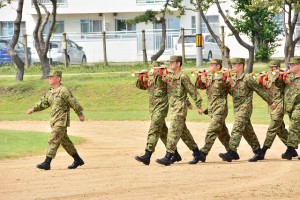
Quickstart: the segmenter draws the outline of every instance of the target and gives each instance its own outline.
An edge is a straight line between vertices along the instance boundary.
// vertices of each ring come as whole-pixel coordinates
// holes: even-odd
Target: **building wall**
[[[57,21],[64,21],[65,23],[64,27],[70,38],[83,46],[88,56],[88,61],[94,62],[98,62],[102,59],[98,53],[94,56],[93,45],[96,44],[95,49],[99,48],[99,52],[102,47],[97,45],[102,43],[100,42],[93,43],[93,40],[87,41],[81,37],[81,29],[80,20],[102,20],[102,30],[109,33],[115,30],[115,19],[130,19],[144,12],[148,9],[159,10],[162,8],[163,3],[153,4],[137,4],[137,0],[123,0],[109,0],[109,4],[106,0],[84,0],[84,7],[82,1],[83,0],[67,0],[67,5],[61,5],[58,9]],[[110,39],[106,44],[111,45],[111,49],[115,49],[115,51],[120,51],[118,44],[121,44],[122,49],[129,49],[123,53],[111,53],[114,55],[110,55],[111,60],[116,61],[124,60],[122,56],[128,54],[127,58],[130,60],[136,59],[138,61],[142,60],[141,49],[141,43],[138,35],[135,39],[130,39],[126,40],[124,39],[119,43]],[[225,43],[231,50],[231,57],[248,57],[248,51],[238,43],[224,22],[221,16],[219,16],[219,26],[225,26]],[[36,19],[36,12],[30,0],[24,2],[23,17],[22,21],[26,21],[26,31],[29,36],[29,46],[33,44],[32,33],[35,27]],[[151,49],[160,42],[156,39],[160,36],[156,33],[149,33],[155,26],[150,22],[148,23],[140,23],[136,25],[136,31],[139,35],[143,29],[150,34],[154,34],[147,39],[148,56],[150,57],[156,51]],[[16,16],[17,1],[13,1],[12,4],[0,9],[0,21],[14,21]],[[188,32],[190,35],[192,26],[192,16],[196,16],[197,13],[188,10],[185,15],[180,18],[180,27],[184,27]],[[280,42],[281,46],[277,47],[273,57],[283,57],[284,37]],[[230,15],[234,15],[229,3],[227,2],[221,6],[225,12]],[[216,6],[211,6],[206,13],[207,16],[218,15]],[[175,35],[171,35],[169,41],[175,42],[178,33],[178,31]],[[172,54],[172,50],[169,47],[164,56],[167,57]],[[300,55],[300,49],[298,46],[296,49],[295,55]],[[249,39],[245,36],[241,36],[244,39],[250,44]],[[189,0],[185,0],[185,4],[188,5]],[[51,6],[47,8],[51,11]],[[173,18],[176,14],[176,13],[175,11]]]

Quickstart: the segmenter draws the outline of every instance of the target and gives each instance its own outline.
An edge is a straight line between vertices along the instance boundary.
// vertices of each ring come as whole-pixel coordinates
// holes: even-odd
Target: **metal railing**
[[[136,0],[136,4],[138,5],[142,5],[149,4],[147,5],[152,4],[162,4],[166,3],[166,0]]]
[[[68,4],[67,0],[57,0],[57,5],[59,6],[63,5],[67,5]],[[52,5],[51,1],[49,0],[40,0],[41,3],[45,5]],[[32,4],[33,6],[33,3]]]

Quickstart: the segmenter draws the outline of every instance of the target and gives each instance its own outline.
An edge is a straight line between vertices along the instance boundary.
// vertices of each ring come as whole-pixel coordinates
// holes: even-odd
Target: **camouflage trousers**
[[[77,151],[72,142],[69,138],[67,134],[67,127],[52,127],[52,131],[48,142],[49,146],[46,156],[52,158],[52,159],[55,158],[57,151],[61,143],[62,146],[70,156],[76,155]]]
[[[187,127],[185,121],[186,123],[186,118],[182,116],[178,116],[176,117],[171,119],[171,121],[169,131],[167,138],[167,144],[166,146],[167,152],[174,154],[177,147],[177,144],[180,138],[181,138],[190,150],[193,150],[197,148],[198,147],[193,137]]]
[[[265,146],[269,148],[271,147],[275,139],[275,138],[277,134],[278,136],[282,142],[286,145],[287,145],[288,132],[285,127],[284,121],[283,120],[283,116],[281,117],[276,117],[276,118],[271,115],[271,121],[267,131],[266,138],[264,143],[264,147]]]
[[[206,134],[205,143],[204,147],[200,150],[207,155],[211,149],[217,137],[224,146],[227,151],[229,148],[229,144],[230,136],[227,128],[225,122],[226,116],[222,115],[213,115],[212,118],[212,120],[209,126]]]
[[[256,152],[259,148],[260,150],[260,145],[257,137],[254,131],[252,126],[251,121],[248,117],[236,117],[234,123],[232,131],[231,136],[229,143],[229,149],[234,150],[232,151],[237,151],[237,149],[240,143],[242,136],[244,137],[247,142],[251,147],[253,152]]]
[[[289,127],[289,133],[287,142],[287,146],[293,147],[293,148],[297,149],[298,147],[299,140],[300,134],[300,110],[295,110],[290,114],[289,115],[290,122]]]
[[[154,152],[159,138],[160,138],[162,142],[166,145],[167,139],[168,129],[166,125],[165,118],[164,116],[156,115],[152,115],[151,120],[151,124],[148,133],[146,149],[147,151]]]

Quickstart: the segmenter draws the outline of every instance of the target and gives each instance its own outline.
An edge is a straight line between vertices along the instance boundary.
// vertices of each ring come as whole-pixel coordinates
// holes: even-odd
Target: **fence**
[[[108,62],[130,62],[143,61],[142,48],[142,32],[130,31],[107,31],[106,34],[106,45]],[[67,33],[67,39],[72,40],[80,46],[82,46],[86,54],[88,63],[104,62],[103,49],[103,36],[101,32],[96,33]],[[145,30],[146,42],[146,47],[147,51],[148,59],[160,49],[162,36],[161,30]],[[169,58],[169,56],[173,54],[174,43],[180,34],[180,30],[167,30],[166,39],[166,48],[164,53],[160,59],[165,60]],[[62,41],[64,35],[60,34],[54,34],[51,39],[53,41]],[[28,47],[31,47],[34,52],[34,46],[33,39],[32,35],[28,35]],[[9,39],[12,37],[0,37],[0,39]],[[20,37],[19,41],[24,43],[24,38]]]

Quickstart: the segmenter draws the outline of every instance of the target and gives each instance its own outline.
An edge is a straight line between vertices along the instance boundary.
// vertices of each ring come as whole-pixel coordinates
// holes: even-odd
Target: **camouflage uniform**
[[[166,125],[165,118],[167,117],[169,104],[168,102],[167,89],[167,85],[162,79],[162,77],[158,75],[152,76],[147,80],[137,80],[136,85],[139,89],[148,90],[149,98],[149,110],[151,117],[151,124],[148,132],[148,136],[147,141],[146,150],[150,152],[154,152],[157,143],[159,138],[161,138],[162,142],[166,145],[168,129]]]
[[[300,77],[291,77],[289,84],[286,85],[284,93],[284,103],[285,111],[288,115],[290,120],[289,129],[289,133],[287,143],[287,145],[296,149],[298,148],[299,139],[300,135],[300,125],[299,127],[300,121],[300,80],[299,82]]]
[[[197,107],[201,109],[201,104],[202,100],[199,94],[187,75],[181,72],[175,76],[174,74],[169,75],[168,80],[168,94],[171,113],[171,121],[168,135],[167,140],[167,145],[166,147],[168,152],[172,154],[175,152],[177,144],[180,138],[181,138],[189,148],[191,150],[198,148],[190,132],[187,128],[186,124],[187,108],[187,92],[195,102]]]
[[[46,156],[53,159],[56,155],[57,150],[61,144],[68,154],[72,156],[78,153],[72,142],[69,138],[67,134],[67,129],[70,125],[70,108],[74,109],[75,113],[79,116],[83,115],[82,114],[83,108],[77,101],[70,91],[66,87],[61,86],[55,90],[51,89],[41,98],[40,102],[36,103],[33,108],[35,112],[44,110],[45,109],[51,107],[51,118],[50,123],[52,130],[48,143],[49,143],[49,148]]]
[[[284,118],[283,101],[283,97],[284,87],[276,87],[275,82],[277,77],[270,73],[266,75],[268,76],[262,76],[259,80],[259,81],[266,90],[272,97],[273,100],[276,101],[276,107],[273,111],[270,107],[269,109],[270,117],[271,121],[267,131],[266,138],[264,143],[264,147],[269,148],[271,147],[276,136],[277,135],[284,144],[287,145],[287,143],[288,131],[286,130],[283,118]]]
[[[284,75],[284,77],[280,76],[280,78],[278,78],[276,82],[276,86],[282,87],[286,88],[284,90],[284,110],[288,115],[290,120],[289,129],[289,133],[287,141],[287,144],[288,148],[291,147],[294,149],[298,148],[299,139],[300,135],[300,125],[299,127],[300,121],[300,77],[296,77],[292,74],[288,75]],[[300,64],[300,58],[291,58],[290,64]]]
[[[202,89],[206,89],[206,93],[208,97],[208,113],[212,120],[208,128],[205,140],[205,145],[201,150],[204,154],[208,154],[212,147],[217,136],[221,142],[225,147],[227,151],[229,147],[229,142],[230,136],[227,128],[225,122],[228,112],[227,100],[228,88],[222,79],[222,74],[214,73],[215,74],[210,74],[199,76],[199,77],[195,84],[197,88]]]
[[[229,149],[235,152],[239,145],[243,135],[255,154],[260,149],[260,145],[257,137],[253,129],[250,119],[252,113],[253,107],[252,103],[253,97],[253,90],[266,101],[269,105],[272,103],[272,99],[270,95],[259,85],[253,77],[249,74],[242,73],[240,77],[233,76],[231,79],[228,79],[230,83],[230,88],[229,92],[232,96],[233,100],[234,112],[235,119],[229,143]]]

